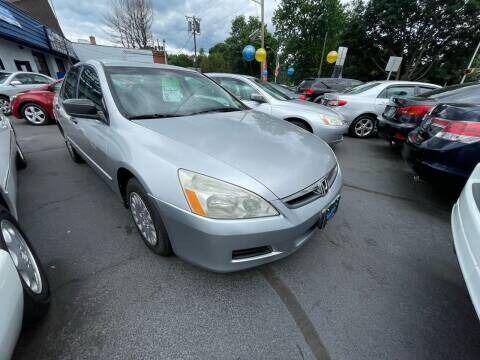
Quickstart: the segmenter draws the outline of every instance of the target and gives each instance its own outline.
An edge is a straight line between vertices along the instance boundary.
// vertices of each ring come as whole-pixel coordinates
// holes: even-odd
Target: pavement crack
[[[277,275],[271,266],[266,265],[259,269],[260,272],[272,288],[277,294],[284,304],[300,330],[306,342],[317,360],[331,360],[328,352],[314,326],[312,322],[305,311],[302,307],[294,293],[290,289]],[[302,358],[304,353],[300,352],[302,356]]]

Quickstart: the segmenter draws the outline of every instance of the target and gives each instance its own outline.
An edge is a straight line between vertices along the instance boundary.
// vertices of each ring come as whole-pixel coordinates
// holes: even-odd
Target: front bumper
[[[348,132],[348,125],[345,125],[339,126],[321,126],[314,130],[314,134],[322,139],[329,144],[332,145],[343,141],[343,135]]]
[[[165,224],[175,254],[185,260],[201,267],[218,272],[230,272],[250,268],[282,258],[294,252],[314,235],[323,210],[331,204],[338,198],[342,185],[342,175],[340,169],[336,179],[327,195],[297,209],[289,209],[280,199],[271,202],[280,212],[280,216],[252,219],[226,220],[211,219],[199,216],[154,198]],[[268,252],[240,258],[234,258],[234,252],[257,248],[270,248]]]
[[[409,133],[417,127],[417,124],[392,122],[382,117],[378,117],[377,125],[378,135],[384,138],[388,141],[394,141],[399,143],[404,142],[407,138]]]

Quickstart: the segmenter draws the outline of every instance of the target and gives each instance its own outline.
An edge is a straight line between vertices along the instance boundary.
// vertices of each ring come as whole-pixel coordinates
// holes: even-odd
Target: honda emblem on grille
[[[327,179],[324,179],[319,182],[313,191],[315,193],[321,196],[325,196],[327,194],[328,190],[328,184]]]

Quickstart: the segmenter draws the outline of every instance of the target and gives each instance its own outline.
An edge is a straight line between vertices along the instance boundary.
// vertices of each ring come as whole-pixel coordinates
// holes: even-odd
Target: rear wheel
[[[134,177],[128,181],[126,192],[128,206],[137,228],[143,240],[149,249],[155,253],[164,256],[171,255],[173,251],[163,222],[159,213],[156,208],[152,203],[142,186]]]
[[[44,108],[37,104],[33,103],[26,103],[22,108],[22,115],[30,124],[38,126],[48,124],[49,120],[48,114]]]
[[[362,138],[366,138],[372,135],[374,131],[375,127],[375,121],[372,116],[366,115],[362,115],[353,121],[350,127],[350,134],[355,137]]]
[[[50,293],[49,284],[41,264],[28,239],[21,229],[16,221],[6,209],[0,207],[0,248],[9,253],[16,268],[24,291],[24,314],[23,321],[24,325],[28,325],[37,321],[45,315],[48,309],[50,300]]]

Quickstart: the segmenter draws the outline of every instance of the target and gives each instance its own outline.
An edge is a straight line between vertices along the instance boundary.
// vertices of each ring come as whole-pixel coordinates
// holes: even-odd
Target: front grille
[[[268,254],[272,252],[272,248],[269,246],[263,246],[259,247],[245,249],[237,250],[232,251],[232,259],[235,260],[243,259]]]
[[[313,190],[312,190],[305,193],[300,194],[298,197],[295,197],[285,201],[286,206],[290,208],[297,208],[307,204],[323,196],[317,193]]]

